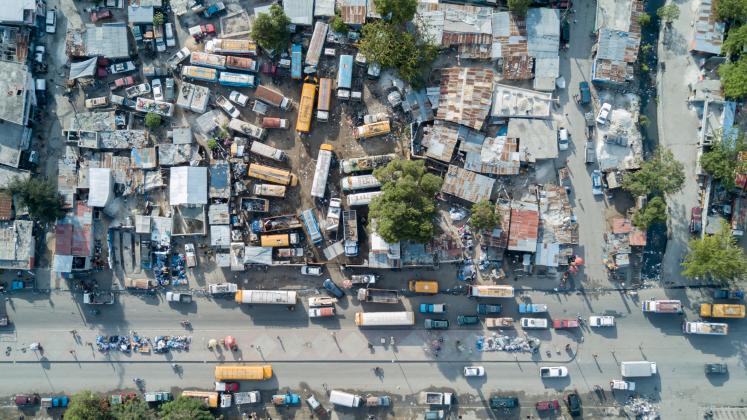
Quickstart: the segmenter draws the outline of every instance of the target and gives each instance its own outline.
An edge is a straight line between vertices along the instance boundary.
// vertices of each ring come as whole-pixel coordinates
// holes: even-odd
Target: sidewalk
[[[447,331],[442,334],[434,334],[424,330],[378,330],[369,332],[352,329],[337,330],[333,332],[325,329],[312,328],[292,333],[260,330],[235,334],[239,350],[232,352],[225,349],[208,350],[208,340],[224,338],[214,333],[197,331],[191,334],[192,342],[189,351],[178,350],[163,354],[151,353],[124,353],[116,351],[101,352],[96,349],[96,333],[89,331],[80,331],[77,342],[69,331],[45,332],[43,337],[30,337],[22,332],[14,342],[5,339],[0,342],[3,348],[11,347],[10,355],[2,358],[1,362],[5,363],[45,361],[50,362],[159,362],[164,361],[185,363],[192,362],[314,362],[319,361],[352,362],[384,361],[427,362],[431,361],[448,362],[486,361],[497,362],[525,362],[547,358],[546,351],[552,351],[550,360],[567,361],[572,358],[565,350],[566,344],[571,344],[574,354],[577,348],[573,333],[561,336],[547,330],[529,336],[541,338],[540,352],[534,355],[524,352],[477,352],[475,345],[479,330],[461,331]],[[153,340],[156,335],[174,334],[179,335],[185,331],[137,330],[137,335]],[[443,336],[440,353],[435,357],[425,345]],[[28,349],[30,344],[38,340],[43,348],[43,354]],[[390,336],[395,338],[395,346],[390,346]],[[386,339],[386,344],[381,344],[382,337]],[[458,350],[456,340],[462,343]],[[367,347],[370,339],[373,348]],[[547,340],[552,333],[552,341]]]

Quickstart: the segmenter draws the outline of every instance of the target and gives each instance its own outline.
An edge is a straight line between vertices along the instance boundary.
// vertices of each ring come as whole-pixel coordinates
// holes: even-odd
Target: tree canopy
[[[359,44],[359,50],[369,61],[377,63],[384,67],[392,67],[398,70],[401,77],[416,86],[422,85],[422,78],[427,68],[436,57],[438,52],[437,47],[409,32],[404,31],[392,24],[382,20],[378,20],[365,25],[362,30],[362,38]]]
[[[145,119],[145,125],[150,129],[154,129],[160,126],[162,121],[161,117],[162,116],[156,113],[150,112],[146,114]]]
[[[159,26],[164,24],[165,18],[162,12],[156,12],[153,16],[153,25],[155,26]]]
[[[213,420],[214,418],[205,405],[199,400],[181,396],[176,399],[165,403],[160,406],[159,413],[159,418],[162,420]]]
[[[19,199],[21,205],[26,207],[31,219],[43,225],[51,223],[64,216],[65,212],[63,208],[63,200],[53,183],[44,179],[36,178],[31,177],[25,180],[18,178],[14,178],[7,187],[8,191]]]
[[[500,220],[499,215],[496,213],[494,204],[488,200],[483,200],[476,203],[472,206],[472,214],[470,220],[470,225],[477,230],[489,230],[494,228],[499,225]]]
[[[738,244],[732,235],[730,226],[723,220],[718,231],[715,235],[707,235],[702,239],[694,239],[689,242],[689,251],[682,264],[684,268],[682,275],[692,279],[706,277],[722,281],[730,281],[742,278],[747,272],[747,259],[742,248]]]
[[[330,26],[333,32],[336,32],[345,34],[349,32],[349,28],[347,24],[346,25],[341,16],[335,14],[330,20]]]
[[[684,169],[683,164],[675,159],[671,151],[661,147],[656,150],[651,158],[642,162],[641,167],[638,171],[626,173],[623,179],[622,187],[630,192],[635,196],[643,196],[651,194],[655,195],[662,194],[669,194],[680,190],[685,179]]]
[[[391,21],[398,24],[403,24],[412,20],[417,9],[417,0],[374,0],[376,10],[382,17],[386,17],[390,16]]]
[[[650,17],[652,16],[647,13],[640,13],[638,17],[638,22],[640,26],[646,26],[650,24],[652,18]]]
[[[667,219],[667,207],[665,202],[662,197],[657,196],[653,198],[641,209],[634,214],[632,220],[633,225],[641,229],[645,230],[651,225],[658,222],[664,223]]]
[[[370,204],[369,219],[376,221],[375,230],[386,242],[397,242],[401,240],[409,240],[421,243],[427,242],[433,238],[436,232],[435,220],[437,213],[435,198],[436,193],[440,190],[442,183],[442,178],[426,172],[424,161],[394,160],[384,167],[378,168],[374,171],[374,175],[382,184],[382,194],[374,198]]]
[[[508,9],[515,14],[522,17],[526,16],[529,7],[533,2],[530,0],[508,0]]]
[[[747,96],[747,54],[735,62],[725,63],[719,66],[718,71],[725,96],[732,99],[739,99]]]
[[[110,417],[110,411],[109,404],[99,396],[90,391],[82,391],[71,396],[69,405],[65,412],[65,419],[74,420],[108,420]]]
[[[700,160],[701,166],[705,172],[709,174],[723,186],[728,191],[734,190],[735,184],[735,180],[738,166],[737,157],[739,153],[745,149],[744,138],[742,134],[735,139],[734,145],[731,145],[719,138],[714,144],[709,151],[703,153]]]
[[[740,54],[747,50],[747,25],[743,25],[732,29],[728,32],[727,36],[722,45],[722,53],[728,56],[735,56]]]
[[[132,398],[122,403],[111,407],[111,416],[116,420],[155,420],[157,417],[154,412],[147,403],[139,398]]]
[[[288,27],[291,23],[290,19],[285,13],[282,7],[277,4],[273,4],[269,10],[269,14],[261,13],[257,16],[251,30],[251,36],[263,49],[278,52],[284,51],[287,47],[290,41],[290,32]]]
[[[747,18],[747,0],[720,0],[716,2],[716,9],[717,15],[720,20],[736,22],[744,22]]]
[[[679,18],[680,14],[680,10],[678,6],[674,3],[670,3],[661,7],[657,10],[657,16],[659,17],[667,23],[671,23],[675,20]]]

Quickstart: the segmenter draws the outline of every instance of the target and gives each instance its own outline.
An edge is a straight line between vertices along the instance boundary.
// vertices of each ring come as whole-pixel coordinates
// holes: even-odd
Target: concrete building
[[[69,273],[75,271],[83,271],[92,269],[92,258],[94,254],[93,239],[94,235],[93,210],[84,203],[79,201],[73,210],[57,223],[55,230],[55,247],[52,271],[60,273]]]
[[[551,112],[553,100],[551,93],[545,92],[541,92],[507,85],[497,84],[496,83],[492,98],[492,105],[490,113],[491,121],[495,122],[499,120],[510,118],[536,118],[549,119],[551,116]]]
[[[554,91],[556,80],[560,73],[559,49],[560,45],[560,14],[558,9],[542,8],[530,8],[527,13],[526,19],[527,37],[527,54],[535,59],[533,88],[542,91]]]
[[[37,16],[43,16],[45,3],[41,1],[33,0],[4,0],[0,9],[0,23],[8,25],[25,26],[35,26]]]
[[[597,3],[596,18],[597,40],[597,52],[592,63],[591,78],[594,83],[614,85],[621,85],[633,79],[633,66],[638,57],[641,37],[641,30],[638,18],[644,11],[642,0],[601,0]]]
[[[143,25],[153,24],[154,8],[153,6],[139,6],[134,4],[128,5],[128,22],[133,25],[138,25],[145,24]]]
[[[544,159],[553,159],[557,157],[559,152],[557,141],[557,126],[554,120],[511,118],[508,124],[508,129],[507,136],[510,138],[516,138],[519,142],[519,158],[522,162],[531,163]]]
[[[4,74],[0,81],[0,89],[5,93],[0,99],[0,120],[4,121],[3,128],[0,132],[0,164],[16,168],[20,165],[21,152],[29,148],[32,136],[32,130],[28,125],[32,106],[36,103],[33,78],[27,67],[20,63],[0,61],[0,74]]]
[[[169,203],[173,206],[183,205],[188,206],[200,206],[208,204],[208,189],[207,176],[208,172],[206,167],[200,167],[180,166],[170,168],[170,190]]]
[[[113,187],[112,170],[109,168],[89,168],[89,182],[88,205],[90,207],[105,207],[113,198]]]
[[[35,239],[33,231],[33,222],[25,220],[0,221],[0,268],[12,270],[29,269],[33,269],[35,262]]]

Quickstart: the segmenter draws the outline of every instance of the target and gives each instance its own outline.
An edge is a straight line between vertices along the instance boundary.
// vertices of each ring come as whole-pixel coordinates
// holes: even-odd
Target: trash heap
[[[171,279],[170,271],[168,265],[168,253],[162,252],[154,252],[154,263],[153,267],[154,275],[156,280],[160,286],[165,286],[169,284]]]
[[[626,401],[624,406],[625,412],[634,415],[637,419],[644,420],[654,420],[659,418],[658,407],[648,398],[641,396],[631,396]]]
[[[510,352],[535,352],[539,348],[540,340],[533,337],[511,337],[496,333],[489,336],[479,336],[476,341],[476,347],[478,351],[483,352],[503,351]]]
[[[171,281],[174,286],[187,284],[186,267],[186,260],[184,254],[176,254],[172,255],[171,262]]]
[[[104,336],[100,335],[96,337],[96,345],[99,351],[103,352],[114,351],[120,351],[124,353],[129,353],[132,349],[129,337],[127,336],[114,335],[112,336]]]
[[[154,341],[154,352],[159,353],[166,353],[172,350],[189,350],[189,346],[191,342],[192,338],[191,336],[156,336],[153,341]]]

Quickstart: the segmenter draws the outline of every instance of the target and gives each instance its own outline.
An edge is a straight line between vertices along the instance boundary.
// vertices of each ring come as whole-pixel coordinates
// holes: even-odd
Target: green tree
[[[721,225],[716,235],[707,235],[702,239],[694,239],[689,242],[689,251],[682,264],[684,268],[682,275],[689,278],[709,278],[722,281],[740,280],[747,272],[747,259],[742,248],[738,245],[731,233],[730,227],[725,221],[721,221]]]
[[[330,22],[330,26],[334,32],[345,34],[349,33],[349,28],[340,15],[336,15],[331,18]]]
[[[739,99],[747,96],[747,54],[737,61],[723,64],[719,66],[718,71],[721,81],[722,88],[725,96],[731,99]]]
[[[207,141],[207,145],[208,149],[213,150],[218,147],[218,141],[214,138],[212,138]]]
[[[682,186],[685,179],[684,168],[682,163],[674,159],[672,152],[669,150],[661,147],[656,150],[651,158],[641,163],[641,167],[638,171],[626,173],[623,179],[622,187],[630,192],[635,196],[639,196],[651,194],[669,194],[678,191]]]
[[[161,115],[156,113],[150,112],[146,114],[145,119],[145,126],[151,129],[154,129],[160,126],[162,121]]]
[[[470,225],[477,230],[490,230],[498,226],[500,219],[498,214],[496,213],[494,204],[488,200],[483,200],[476,203],[472,206],[472,214],[470,220]]]
[[[651,199],[646,206],[635,213],[632,219],[632,223],[637,227],[644,230],[648,228],[652,224],[659,222],[664,223],[667,219],[667,207],[665,202],[662,197],[657,196]]]
[[[522,17],[526,16],[528,9],[532,2],[532,0],[508,0],[508,9],[512,12],[518,16]]]
[[[735,56],[747,52],[747,25],[743,25],[738,27],[737,27],[730,30],[722,46],[722,53],[727,56]]]
[[[65,420],[108,420],[110,417],[110,408],[108,403],[96,394],[90,391],[82,391],[71,396],[69,405],[65,412]]]
[[[159,418],[162,420],[213,420],[214,418],[202,402],[198,400],[180,396],[180,397],[175,400],[164,403],[160,408],[159,413]]]
[[[647,13],[640,13],[638,17],[638,22],[641,27],[646,26],[650,24],[652,18],[650,17],[652,16]]]
[[[721,140],[720,136],[714,143],[710,150],[702,154],[700,161],[702,169],[710,175],[722,185],[728,191],[735,189],[735,180],[738,166],[737,159],[738,153],[745,150],[744,137],[745,136],[741,135],[735,139],[733,146]]]
[[[266,50],[272,50],[276,52],[284,51],[287,47],[290,41],[290,32],[288,27],[291,23],[290,19],[285,13],[282,7],[277,4],[273,4],[270,9],[269,14],[261,13],[257,16],[251,30],[251,36],[260,46]]]
[[[49,224],[64,216],[65,212],[63,208],[64,202],[57,189],[54,183],[44,179],[31,177],[27,179],[15,178],[6,187],[8,191],[19,199],[20,204],[24,206],[27,210],[31,219],[43,225]]]
[[[438,53],[437,47],[429,42],[409,32],[403,31],[394,25],[382,20],[377,20],[364,26],[362,30],[362,38],[359,44],[359,50],[371,62],[379,63],[383,67],[393,67],[399,71],[401,77],[417,87],[423,85],[423,76]]]
[[[717,15],[720,20],[735,22],[744,22],[747,18],[747,0],[718,0],[716,3],[716,7]]]
[[[153,25],[156,26],[160,26],[164,24],[165,18],[162,12],[156,12],[153,16]]]
[[[441,178],[426,171],[424,161],[394,160],[384,167],[379,168],[374,171],[374,175],[382,184],[382,194],[374,198],[370,204],[369,219],[376,221],[376,231],[386,242],[396,242],[402,240],[409,240],[421,243],[427,242],[433,238],[436,232],[435,220],[437,213],[435,195],[440,190],[442,182]]]
[[[139,398],[132,398],[134,399],[129,399],[122,404],[115,405],[111,407],[111,415],[114,420],[154,420],[157,418],[155,412],[151,409],[147,403]]]
[[[402,24],[412,20],[415,14],[417,7],[417,0],[373,0],[376,7],[376,11],[383,17],[391,16],[390,19],[393,23]]]
[[[680,10],[678,6],[674,3],[670,3],[661,7],[657,11],[657,16],[663,20],[668,24],[671,23],[675,20],[680,16]]]

